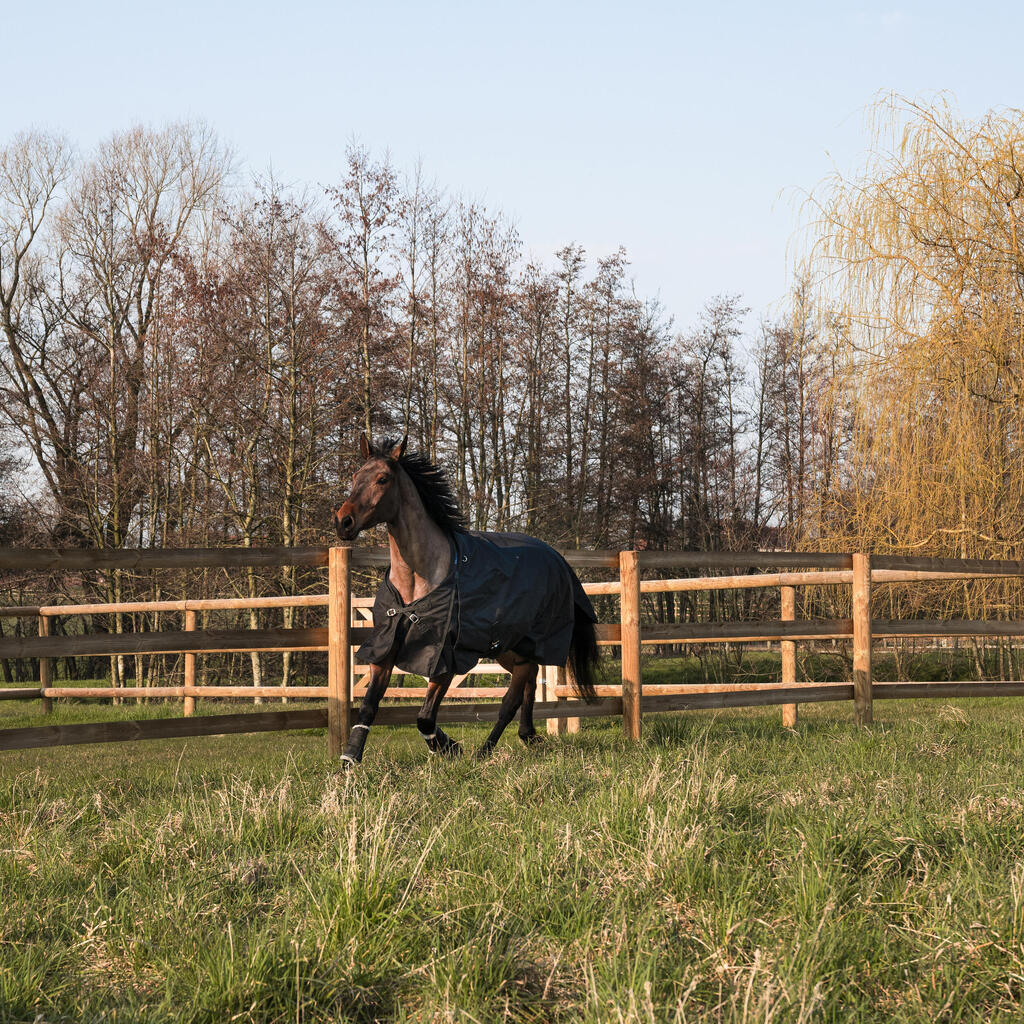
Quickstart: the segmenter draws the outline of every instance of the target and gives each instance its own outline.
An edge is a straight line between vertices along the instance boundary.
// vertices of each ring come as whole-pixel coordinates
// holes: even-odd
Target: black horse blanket
[[[595,612],[574,572],[561,555],[542,541],[521,534],[468,532],[452,535],[452,572],[432,593],[405,605],[386,574],[374,601],[372,638],[357,651],[358,661],[383,664],[399,639],[399,624],[404,622],[408,625],[395,662],[400,669],[427,677],[468,672],[479,660],[510,651],[539,664],[564,665],[568,659],[577,609],[595,623]]]

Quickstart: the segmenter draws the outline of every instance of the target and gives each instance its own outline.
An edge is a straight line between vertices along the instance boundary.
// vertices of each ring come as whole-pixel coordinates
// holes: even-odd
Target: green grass
[[[1020,1021],[1024,1015],[1024,705],[1007,701],[876,703],[877,725],[857,731],[845,705],[804,706],[797,731],[782,730],[776,710],[648,716],[641,744],[625,744],[617,721],[585,722],[583,732],[526,752],[511,734],[489,762],[431,760],[412,729],[375,729],[361,769],[338,776],[326,759],[322,732],[45,749],[0,754],[0,1021],[466,1021]],[[57,721],[181,713],[171,705],[59,707]],[[468,746],[482,741],[482,728],[450,728]],[[4,725],[40,723],[38,710],[5,721]]]

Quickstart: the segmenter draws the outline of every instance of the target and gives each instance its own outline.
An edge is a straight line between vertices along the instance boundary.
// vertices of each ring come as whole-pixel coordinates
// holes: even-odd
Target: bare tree
[[[59,316],[46,294],[53,277],[47,254],[37,251],[49,241],[42,236],[44,224],[72,170],[71,148],[61,138],[35,133],[18,135],[11,144],[0,151],[0,323],[4,345],[0,352],[0,371],[4,397],[4,415],[21,433],[52,493],[63,494],[76,455],[73,442],[75,416],[69,413],[78,399],[69,391],[74,382],[71,369],[60,355],[52,358],[51,342],[59,326]]]
[[[386,408],[386,402],[375,400],[374,387],[375,379],[382,394],[389,393],[394,365],[392,310],[391,304],[398,280],[394,249],[399,217],[399,194],[397,177],[387,158],[375,163],[364,148],[352,144],[347,151],[347,176],[341,185],[326,190],[337,217],[337,225],[327,233],[336,259],[335,295],[337,312],[342,327],[356,343],[361,361],[363,430],[369,435],[373,433],[375,407]]]

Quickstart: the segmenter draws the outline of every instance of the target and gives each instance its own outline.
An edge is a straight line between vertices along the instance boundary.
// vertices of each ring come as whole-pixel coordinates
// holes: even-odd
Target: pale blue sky
[[[993,106],[1024,106],[1024,75],[1019,58],[1024,9],[1020,4],[877,3],[843,6],[803,3],[431,3],[199,2],[184,0],[165,5],[119,2],[28,4],[0,0],[0,62],[5,100],[0,106],[0,140],[30,125],[63,130],[85,149],[117,128],[182,118],[203,117],[236,149],[243,169],[264,172],[270,163],[281,180],[319,184],[339,178],[346,143],[353,137],[407,169],[422,159],[426,172],[451,190],[483,199],[512,216],[532,253],[547,260],[559,245],[576,240],[595,256],[626,245],[640,294],[657,293],[682,328],[694,321],[703,302],[718,292],[741,292],[758,316],[784,297],[788,281],[787,247],[796,225],[795,191],[814,186],[834,165],[851,170],[867,147],[863,109],[881,89],[918,96],[949,89],[971,117]]]

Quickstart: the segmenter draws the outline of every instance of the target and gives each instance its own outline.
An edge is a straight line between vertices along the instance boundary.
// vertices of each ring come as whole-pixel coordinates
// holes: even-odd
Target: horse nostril
[[[342,530],[349,530],[354,524],[354,519],[351,515],[347,515],[338,519],[338,527]]]

